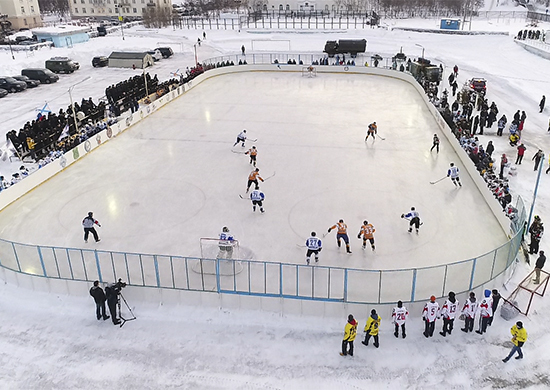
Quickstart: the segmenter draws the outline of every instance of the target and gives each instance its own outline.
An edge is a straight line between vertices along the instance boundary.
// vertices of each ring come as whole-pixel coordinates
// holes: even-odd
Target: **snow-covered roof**
[[[146,55],[147,57],[148,53],[142,52],[112,52],[109,57],[111,59],[143,59]]]
[[[36,35],[68,35],[76,33],[85,33],[90,31],[90,27],[77,26],[69,25],[58,25],[60,26],[43,27],[32,29],[32,33]]]

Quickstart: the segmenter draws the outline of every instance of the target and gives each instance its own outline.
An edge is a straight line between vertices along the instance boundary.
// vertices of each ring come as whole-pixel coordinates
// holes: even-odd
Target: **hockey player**
[[[250,186],[254,183],[256,188],[260,188],[259,187],[258,179],[262,181],[263,183],[264,179],[260,176],[259,172],[259,168],[257,168],[249,174],[246,191],[246,193],[248,193]]]
[[[248,150],[245,154],[250,155],[250,164],[252,164],[255,168],[256,166],[256,164],[257,150],[255,146],[252,146],[252,148]]]
[[[429,302],[425,304],[425,306],[423,310],[422,317],[425,322],[425,330],[423,334],[426,338],[433,337],[433,333],[435,328],[435,322],[439,315],[439,305],[436,301],[436,296],[431,296]]]
[[[462,186],[461,182],[460,184],[459,173],[459,168],[455,166],[454,167],[454,163],[450,163],[450,168],[448,169],[447,176],[451,178],[451,180],[456,187]]]
[[[367,347],[371,336],[374,338],[374,345],[377,349],[379,346],[379,338],[378,334],[381,321],[381,317],[377,314],[375,309],[371,309],[371,314],[367,320],[364,330],[366,332],[365,339],[362,343]]]
[[[473,330],[475,316],[478,309],[479,304],[476,300],[475,294],[474,292],[470,292],[468,300],[467,299],[465,303],[462,310],[462,314],[464,315],[465,325],[461,330],[465,332],[472,332]]]
[[[402,301],[398,301],[397,306],[393,308],[392,313],[392,321],[395,326],[395,330],[394,335],[397,339],[399,335],[399,327],[401,327],[402,333],[402,338],[406,338],[406,331],[405,324],[409,314],[407,310],[403,305]]]
[[[487,326],[492,316],[492,299],[490,290],[486,289],[484,292],[484,298],[481,302],[479,306],[480,314],[480,329],[477,330],[476,333],[481,334],[485,333],[487,329]]]
[[[347,234],[347,225],[345,224],[343,219],[340,219],[339,222],[328,229],[328,233],[330,233],[332,229],[338,228],[337,229],[337,237],[336,235],[337,243],[338,247],[341,247],[341,239],[345,242],[346,248],[347,253],[351,254],[352,253],[350,249],[349,242],[349,238]]]
[[[250,193],[250,198],[252,202],[253,213],[254,212],[256,211],[256,206],[259,206],[260,212],[263,213],[266,211],[263,208],[263,204],[262,202],[264,201],[265,197],[264,193],[259,190],[259,186],[256,186],[254,190]]]
[[[315,256],[315,262],[318,263],[319,259],[319,253],[322,249],[322,243],[320,239],[316,237],[316,232],[311,232],[311,237],[306,240],[306,245],[307,249],[306,258],[307,265],[311,264],[310,263],[311,255],[314,254]]]
[[[101,226],[98,221],[93,218],[93,212],[89,212],[87,216],[83,219],[82,223],[84,230],[84,240],[87,244],[89,234],[90,232],[94,236],[95,242],[99,242],[100,240],[94,226],[95,225]]]
[[[344,337],[342,343],[342,350],[340,353],[341,356],[345,356],[348,355],[353,356],[354,349],[354,345],[353,343],[356,337],[358,323],[351,314],[348,317],[348,322],[346,323]],[[349,346],[349,352],[348,349],[348,344]]]
[[[360,239],[362,235],[363,240],[362,247],[364,250],[366,247],[366,241],[369,240],[372,249],[374,252],[375,248],[373,233],[375,232],[375,229],[372,224],[368,223],[369,222],[365,220],[362,225],[359,233],[357,237],[359,239]]]
[[[228,227],[224,226],[219,236],[219,240],[220,240],[218,244],[219,248],[219,252],[217,258],[228,259],[232,259],[233,248],[233,244],[235,240]]]
[[[435,147],[438,154],[439,150],[439,147],[440,141],[437,135],[438,134],[434,134],[433,139],[433,144],[430,150],[430,153]]]
[[[401,217],[410,221],[408,232],[411,233],[412,231],[413,226],[415,226],[416,233],[418,234],[420,225],[421,225],[419,214],[415,209],[415,207],[411,207],[411,211],[410,212],[406,214],[402,214]]]
[[[377,129],[377,127],[376,122],[374,122],[368,125],[367,134],[365,140],[366,142],[370,135],[371,136],[372,136],[374,140],[376,139]]]
[[[244,147],[245,146],[245,142],[247,137],[246,134],[246,130],[244,130],[238,134],[236,141],[233,146],[233,147],[237,145],[237,144],[241,142],[243,144],[240,146]]]
[[[455,293],[451,291],[448,295],[448,299],[445,302],[441,309],[440,313],[443,320],[443,328],[441,334],[444,338],[448,332],[449,336],[453,329],[454,321],[458,308],[459,302],[455,297]]]

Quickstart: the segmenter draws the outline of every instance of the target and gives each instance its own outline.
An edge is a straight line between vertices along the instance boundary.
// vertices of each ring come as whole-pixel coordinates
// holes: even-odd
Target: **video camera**
[[[121,278],[119,278],[118,282],[114,284],[113,289],[117,292],[115,293],[120,294],[121,290],[128,285],[126,284],[128,283],[123,282]]]

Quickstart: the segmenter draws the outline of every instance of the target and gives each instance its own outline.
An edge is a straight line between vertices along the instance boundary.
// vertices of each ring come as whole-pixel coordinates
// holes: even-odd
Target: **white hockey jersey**
[[[481,302],[479,306],[480,315],[483,317],[491,317],[493,316],[492,309],[492,298],[490,297],[485,297]]]
[[[459,171],[458,167],[454,166],[448,170],[448,175],[446,176],[450,176],[452,178],[457,178],[459,175]]]
[[[266,198],[265,197],[264,193],[259,190],[253,190],[250,195],[250,199],[254,201],[262,201]]]
[[[475,318],[475,315],[477,311],[479,304],[477,301],[472,302],[469,298],[465,303],[462,310],[462,313],[471,318]]]
[[[443,318],[450,319],[454,319],[458,310],[459,304],[458,299],[457,301],[456,299],[454,303],[447,299],[441,309],[440,313]]]
[[[414,219],[412,218],[417,218],[419,217],[419,213],[417,211],[413,210],[411,211],[406,214],[405,213],[405,218]]]
[[[431,301],[427,303],[426,304],[423,311],[422,316],[425,319],[429,322],[434,322],[437,318],[439,314],[439,304],[436,302],[431,302]]]
[[[322,248],[322,244],[321,240],[316,237],[314,237],[312,236],[306,240],[306,247],[311,250],[317,250]]]
[[[237,138],[242,140],[246,140],[247,136],[246,138],[246,133],[244,132],[240,132],[237,137]]]
[[[398,307],[394,307],[392,311],[392,322],[395,324],[401,325],[405,324],[409,314],[406,308],[404,306],[400,308]]]

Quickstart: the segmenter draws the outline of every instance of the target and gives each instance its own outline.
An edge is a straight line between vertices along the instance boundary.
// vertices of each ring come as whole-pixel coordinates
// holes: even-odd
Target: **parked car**
[[[67,57],[53,57],[45,62],[45,67],[55,73],[72,73],[76,70],[78,70],[80,66],[78,62],[73,61]]]
[[[59,76],[58,76],[48,69],[42,68],[28,68],[21,70],[21,74],[33,80],[38,80],[43,83],[49,84],[53,82],[57,82],[59,80]]]
[[[102,24],[103,25],[97,26],[98,36],[106,36],[107,34],[106,26]]]
[[[2,98],[8,95],[8,91],[4,89],[2,89],[0,87],[0,98]]]
[[[472,78],[469,82],[469,88],[476,92],[483,93],[483,95],[486,91],[486,80],[482,78]]]
[[[15,79],[26,83],[28,88],[32,88],[36,87],[40,85],[40,81],[38,80],[32,80],[26,76],[18,75],[14,76],[11,76]]]
[[[172,49],[169,47],[160,47],[155,49],[157,52],[157,50],[162,54],[163,58],[167,58],[171,57],[174,53]]]
[[[0,88],[1,88],[13,93],[15,92],[19,92],[25,90],[27,87],[26,83],[22,81],[19,81],[11,77],[0,77]]]
[[[159,50],[150,50],[152,51],[147,51],[148,55],[149,53],[153,58],[155,62],[156,62],[162,59],[163,57],[163,56]]]
[[[97,56],[92,59],[92,66],[95,67],[104,67],[108,65],[108,57],[102,56]]]

